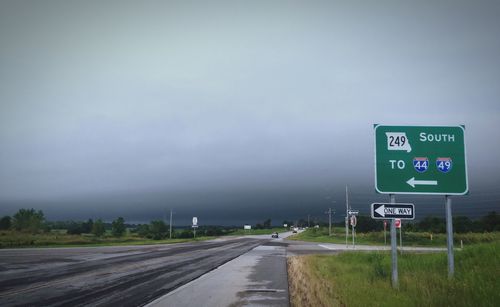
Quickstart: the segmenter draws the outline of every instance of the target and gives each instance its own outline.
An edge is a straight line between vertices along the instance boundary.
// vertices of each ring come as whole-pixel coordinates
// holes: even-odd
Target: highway
[[[286,259],[290,256],[312,254],[335,254],[346,251],[376,251],[389,250],[389,246],[348,245],[284,240],[292,232],[285,232],[277,239],[271,239],[269,235],[238,237],[224,237],[212,240],[187,243],[137,246],[5,249],[0,251],[0,306],[145,306],[150,307],[173,306],[289,306],[288,280]],[[445,252],[444,248],[407,247],[407,252]]]
[[[189,282],[268,241],[269,235],[264,238],[231,238],[200,242],[164,245],[104,247],[13,249],[0,250],[0,306],[142,306],[184,284]]]

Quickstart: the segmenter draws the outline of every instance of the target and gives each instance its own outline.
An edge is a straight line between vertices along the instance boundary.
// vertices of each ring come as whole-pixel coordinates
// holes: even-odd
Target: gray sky
[[[167,208],[173,207],[181,223],[198,214],[201,223],[255,222],[270,217],[275,221],[312,215],[324,217],[323,211],[335,200],[339,211],[343,207],[345,185],[351,185],[353,205],[367,212],[370,202],[389,198],[374,193],[373,124],[430,125],[466,125],[470,196],[456,197],[455,213],[477,217],[500,207],[500,161],[500,1],[140,1],[0,1],[0,6],[0,215],[11,214],[24,206],[43,210],[49,219],[115,218],[118,214],[130,221],[143,221],[162,216]],[[442,215],[441,197],[406,197],[402,200],[420,202],[424,212]]]

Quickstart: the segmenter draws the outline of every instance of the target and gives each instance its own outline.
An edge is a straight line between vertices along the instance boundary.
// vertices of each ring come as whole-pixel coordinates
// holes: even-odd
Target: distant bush
[[[92,232],[96,237],[101,237],[105,232],[105,228],[104,224],[101,219],[98,219],[93,223]]]
[[[149,234],[151,238],[155,240],[159,240],[163,239],[167,237],[168,233],[167,225],[161,220],[155,220],[151,222],[149,226]]]
[[[43,229],[43,224],[45,219],[42,210],[35,211],[32,207],[32,209],[20,209],[13,217],[12,222],[12,226],[15,230],[29,232],[34,233],[38,232]]]
[[[126,229],[123,217],[120,217],[118,218],[112,222],[112,235],[116,237],[120,237],[123,236],[126,230]]]
[[[11,228],[11,217],[9,216],[5,216],[0,219],[0,230],[7,230]]]

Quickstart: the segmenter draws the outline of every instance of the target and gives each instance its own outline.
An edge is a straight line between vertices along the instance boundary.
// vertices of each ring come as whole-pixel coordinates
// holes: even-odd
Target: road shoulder
[[[195,280],[159,298],[147,305],[148,307],[159,306],[238,306],[256,305],[277,306],[289,306],[288,295],[288,284],[286,264],[286,247],[278,244],[263,244]]]

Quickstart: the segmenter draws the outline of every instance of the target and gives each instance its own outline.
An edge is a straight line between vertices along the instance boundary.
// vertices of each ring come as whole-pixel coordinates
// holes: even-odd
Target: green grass
[[[262,235],[269,234],[269,235],[275,232],[281,233],[282,232],[288,231],[289,230],[284,228],[280,227],[282,228],[262,229],[252,229],[250,230],[238,229],[232,232],[228,233],[228,235]]]
[[[337,228],[333,229],[333,235],[328,237],[328,228],[310,228],[299,234],[288,238],[294,240],[328,243],[345,243],[345,228]],[[403,246],[446,246],[446,234],[433,234],[426,232],[407,232],[403,231]],[[492,232],[490,233],[474,233],[454,234],[454,243],[456,247],[460,247],[460,240],[465,245],[489,242],[500,241],[500,232]],[[356,233],[356,244],[384,245],[384,233],[382,231],[378,232]],[[352,243],[352,235],[349,231],[348,243]],[[387,231],[387,245],[390,245],[390,235]],[[399,231],[397,232],[398,246],[399,244]]]
[[[191,238],[154,240],[141,237],[131,234],[116,238],[118,237],[104,236],[99,238],[89,234],[75,235],[70,235],[63,232],[56,232],[36,234],[32,234],[13,231],[0,231],[0,248],[40,247],[71,247],[94,246],[109,246],[132,245],[166,244],[187,242],[192,241],[199,241],[213,239],[213,237],[198,237],[195,239]]]
[[[305,256],[306,266],[313,277],[323,280],[324,289],[311,289],[328,296],[325,301],[340,301],[342,305],[349,306],[498,306],[500,299],[500,242],[495,242],[478,244],[464,249],[455,253],[455,278],[449,281],[447,277],[447,259],[445,253],[433,254],[406,254],[398,256],[399,276],[399,290],[394,290],[391,286],[391,261],[389,253],[378,252],[370,253],[352,252],[331,256],[318,255],[314,256]]]

